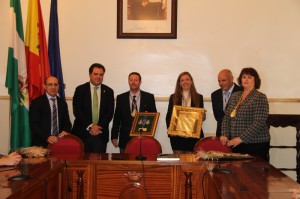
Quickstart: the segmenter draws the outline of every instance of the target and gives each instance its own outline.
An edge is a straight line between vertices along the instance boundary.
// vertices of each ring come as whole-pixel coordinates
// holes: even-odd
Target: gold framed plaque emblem
[[[154,137],[155,132],[160,113],[156,112],[137,112],[135,115],[133,123],[131,128],[130,135],[131,136],[149,136]]]
[[[168,127],[168,135],[178,136],[185,137],[199,138],[202,126],[203,116],[205,112],[205,109],[203,108],[188,107],[180,106],[175,105],[173,108],[169,129]]]

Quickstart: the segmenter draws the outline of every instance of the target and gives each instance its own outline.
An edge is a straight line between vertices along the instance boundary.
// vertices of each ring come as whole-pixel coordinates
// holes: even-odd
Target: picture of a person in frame
[[[167,0],[127,0],[128,2],[128,20],[166,20],[167,6]]]

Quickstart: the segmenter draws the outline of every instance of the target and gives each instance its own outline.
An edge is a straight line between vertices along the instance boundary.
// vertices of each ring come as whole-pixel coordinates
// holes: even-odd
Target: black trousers
[[[107,143],[108,142],[103,142],[103,141],[100,136],[101,135],[94,136],[90,135],[84,140],[85,152],[88,153],[106,153]]]
[[[261,143],[251,143],[245,144],[247,143],[242,143],[239,145],[233,148],[232,147],[232,152],[237,153],[247,154],[260,156],[262,158],[267,161],[269,161],[269,150],[270,142],[263,142]]]

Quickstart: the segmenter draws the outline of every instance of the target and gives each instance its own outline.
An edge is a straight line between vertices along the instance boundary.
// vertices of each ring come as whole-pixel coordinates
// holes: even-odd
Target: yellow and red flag
[[[29,95],[29,100],[30,102],[35,98],[45,93],[43,85],[45,79],[50,76],[50,71],[48,55],[46,39],[44,26],[41,7],[40,0],[29,0],[27,21],[25,43],[26,58],[27,66],[28,83]]]

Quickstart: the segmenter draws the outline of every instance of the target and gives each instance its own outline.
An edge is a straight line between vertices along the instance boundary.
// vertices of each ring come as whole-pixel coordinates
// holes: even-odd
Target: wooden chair
[[[194,152],[201,151],[218,151],[226,153],[231,153],[231,148],[227,146],[222,144],[219,137],[212,136],[210,137],[206,137],[201,139],[195,144],[194,148]]]
[[[296,171],[297,178],[297,182],[300,183],[300,115],[296,115],[290,114],[292,115],[286,114],[269,114],[267,122],[268,127],[283,127],[281,128],[290,127],[295,127],[296,131],[295,132],[295,145],[293,146],[283,146],[285,145],[277,146],[270,146],[270,149],[275,148],[283,149],[292,148],[296,150],[296,166],[293,168],[278,168],[279,170],[286,171]]]
[[[48,144],[48,149],[50,153],[51,156],[53,156],[65,159],[69,159],[80,158],[83,156],[84,152],[84,145],[80,138],[76,137],[78,136],[71,135],[67,135],[61,138],[60,138],[58,142],[53,144]]]
[[[125,153],[129,153],[137,155],[139,155],[141,149],[142,154],[145,155],[157,155],[163,152],[160,144],[155,138],[147,136],[138,136],[140,137],[135,137],[130,140],[127,144],[125,148]],[[142,147],[140,149],[140,143]]]

